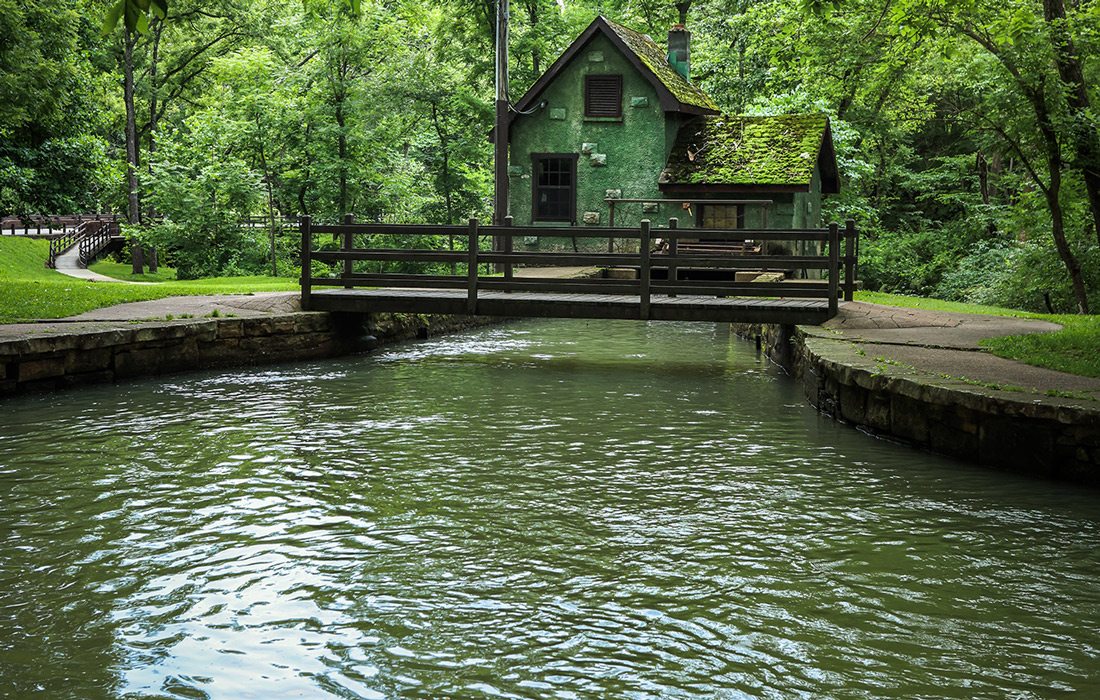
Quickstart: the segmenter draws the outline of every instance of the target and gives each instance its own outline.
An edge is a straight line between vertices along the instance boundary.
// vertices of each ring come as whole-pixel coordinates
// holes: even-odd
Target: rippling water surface
[[[191,375],[5,401],[0,443],[0,696],[244,698],[628,697],[1007,697],[1100,696],[1100,500],[1095,492],[1009,476],[923,455],[821,419],[803,403],[795,385],[715,325],[566,322],[523,322],[391,349],[371,356],[247,371]]]

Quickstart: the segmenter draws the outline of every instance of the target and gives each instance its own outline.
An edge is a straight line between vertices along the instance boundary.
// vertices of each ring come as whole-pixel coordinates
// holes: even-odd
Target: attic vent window
[[[622,113],[621,105],[622,101],[622,75],[587,75],[585,79],[584,91],[585,117],[621,117]]]

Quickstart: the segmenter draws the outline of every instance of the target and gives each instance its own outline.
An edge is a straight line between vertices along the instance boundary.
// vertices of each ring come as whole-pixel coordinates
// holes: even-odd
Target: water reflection
[[[719,697],[1048,696],[1053,692],[1100,693],[1096,660],[1100,638],[1100,511],[1093,493],[962,466],[882,442],[822,419],[803,405],[795,387],[719,326],[588,322],[518,323],[388,350],[375,356],[251,371],[191,375],[7,402],[0,438],[0,686],[6,694],[63,697]]]

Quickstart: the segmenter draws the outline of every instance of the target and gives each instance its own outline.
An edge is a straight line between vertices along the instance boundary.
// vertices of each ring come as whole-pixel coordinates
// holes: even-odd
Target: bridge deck
[[[648,320],[663,320],[798,324],[820,324],[829,319],[829,302],[824,299],[773,299],[684,295],[673,297],[653,295],[649,303]],[[615,319],[642,319],[642,305],[639,295],[581,294],[478,290],[475,314],[489,316]],[[392,312],[463,315],[469,313],[467,292],[459,290],[410,289],[313,289],[308,308],[314,310],[355,312]]]

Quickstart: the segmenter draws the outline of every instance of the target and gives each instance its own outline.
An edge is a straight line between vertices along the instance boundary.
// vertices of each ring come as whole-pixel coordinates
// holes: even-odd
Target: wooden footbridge
[[[314,225],[308,216],[301,220],[302,304],[304,309],[347,312],[392,312],[497,316],[819,324],[836,315],[841,294],[850,301],[854,292],[856,230],[850,220],[843,233],[835,223],[824,229],[778,230],[722,230],[678,229],[674,218],[662,229],[644,220],[638,228],[525,227],[481,225],[474,219],[466,226],[444,226],[355,223],[348,217],[340,225]],[[525,248],[549,238],[561,240],[606,239],[610,250],[618,247],[632,252],[516,251],[516,240]],[[725,253],[710,247],[680,249],[679,242],[735,237],[761,243],[764,250],[747,254],[743,245]],[[778,271],[798,276],[808,270],[822,271],[821,278],[762,282],[736,281],[738,271]],[[571,278],[540,276],[530,268],[556,268],[579,265],[601,271],[599,277]],[[802,242],[812,254],[771,254],[768,249],[774,241]],[[434,267],[434,274],[415,271]],[[841,240],[846,241],[842,266]]]

